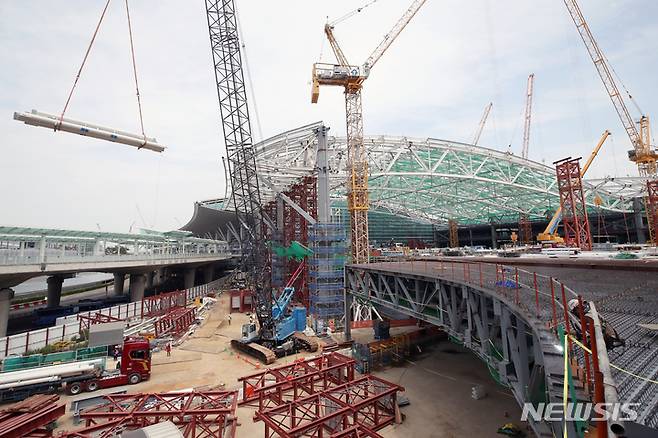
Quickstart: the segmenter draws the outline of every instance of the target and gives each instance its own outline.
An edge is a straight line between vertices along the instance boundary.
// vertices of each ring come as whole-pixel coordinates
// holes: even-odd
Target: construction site
[[[620,78],[594,36],[607,32],[587,22],[597,11],[592,2],[569,0],[553,2],[579,43],[572,52],[596,78],[595,97],[616,124],[591,123],[597,138],[562,149],[534,153],[537,117],[551,118],[537,109],[537,83],[547,77],[538,70],[523,75],[523,107],[518,122],[520,142],[483,147],[483,134],[497,129],[499,96],[487,97],[473,136],[462,142],[414,134],[413,115],[394,110],[389,129],[408,129],[395,135],[372,132],[363,124],[382,97],[368,92],[367,83],[414,45],[403,37],[421,19],[434,22],[432,0],[394,2],[395,19],[388,23],[370,17],[386,0],[358,2],[334,17],[319,4],[304,12],[326,20],[322,32],[324,58],[308,59],[304,111],[326,111],[339,100],[343,125],[293,120],[269,136],[262,135],[252,78],[263,65],[248,57],[243,29],[264,19],[243,11],[241,0],[204,0],[195,11],[212,80],[202,88],[213,96],[214,114],[179,116],[211,121],[219,138],[211,138],[212,156],[200,157],[224,183],[223,191],[211,184],[212,198],[195,202],[191,219],[170,231],[156,231],[136,206],[144,228],[122,232],[92,231],[0,224],[0,438],[80,438],[141,437],[229,438],[240,437],[293,438],[502,437],[637,438],[658,437],[658,157],[649,120]],[[12,128],[48,139],[80,135],[88,146],[113,143],[111,154],[133,153],[126,161],[165,156],[178,146],[145,134],[138,56],[140,7],[129,1],[94,1],[95,22],[61,112],[14,111]],[[80,120],[76,105],[88,59],[108,53],[102,39],[120,38],[102,28],[119,11],[127,25],[131,76],[139,117],[139,133]],[[624,166],[631,162],[633,174],[599,177],[612,169],[606,149],[622,148]],[[103,273],[102,282],[67,288],[65,282],[83,273]],[[361,20],[360,34],[385,34],[364,53],[365,42],[349,29],[353,20]],[[267,48],[268,52],[293,51],[298,35]],[[43,282],[43,290],[17,293],[26,281]],[[385,84],[385,91],[434,84]],[[143,174],[128,177],[138,192]],[[53,86],[70,79],[49,75]],[[649,65],[633,65],[635,71],[650,71]],[[190,142],[200,141],[197,134],[185,133]],[[179,167],[189,175],[203,170]],[[281,68],[278,58],[265,68]],[[411,75],[398,82],[422,81]],[[177,165],[193,166],[187,156]],[[11,162],[11,145],[2,154]],[[128,201],[113,206],[121,213]],[[265,41],[280,36],[258,34]],[[113,100],[106,95],[95,106]]]

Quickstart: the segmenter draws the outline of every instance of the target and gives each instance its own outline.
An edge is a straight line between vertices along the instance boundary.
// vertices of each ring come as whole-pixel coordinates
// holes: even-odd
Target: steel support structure
[[[547,302],[543,284],[542,293],[535,292],[532,277],[519,280],[514,270],[507,267],[464,263],[419,263],[380,263],[367,266],[346,265],[346,294],[370,303],[374,306],[387,308],[438,326],[470,349],[486,363],[498,381],[509,388],[521,406],[525,402],[561,402],[564,374],[563,355],[551,325],[552,318],[550,295]],[[562,422],[549,423],[529,422],[537,435],[552,432],[562,437]],[[569,435],[575,434],[574,425],[567,422]],[[534,312],[535,303],[540,311]]]
[[[327,385],[340,383],[354,379],[354,371],[355,361],[339,353],[332,352],[318,356],[265,370],[256,373],[241,377],[237,380],[243,385],[239,404],[252,403],[260,399],[264,400],[274,393],[283,397],[284,392],[300,393],[305,390],[309,394],[318,381]],[[312,383],[313,386],[301,387]]]
[[[448,222],[449,230],[449,244],[451,248],[459,248],[458,226],[457,222],[454,220],[450,219]]]
[[[123,321],[123,319],[113,316],[104,314],[100,312],[96,312],[92,314],[77,314],[77,318],[80,322],[80,331],[87,330],[92,326],[90,325],[112,322],[116,322]]]
[[[354,436],[354,428],[362,427],[371,431],[376,431],[394,422],[399,416],[397,401],[397,391],[404,391],[403,387],[370,375],[346,383],[329,390],[263,411],[256,411],[255,418],[265,423],[265,438],[307,437],[316,438],[339,436]]]
[[[41,432],[48,425],[64,415],[66,407],[65,403],[59,403],[59,395],[47,395],[43,394],[30,397],[20,402],[9,405],[3,408],[0,412],[0,435],[4,438],[23,438]],[[46,435],[39,435],[45,437],[52,436],[52,430],[45,430]]]
[[[592,242],[590,228],[584,194],[579,159],[573,159],[569,158],[555,163],[556,167],[557,181],[560,197],[560,205],[562,208],[562,219],[564,230],[564,240],[567,245],[581,248],[583,250],[592,250]]]
[[[658,246],[658,180],[653,180],[651,181],[647,181],[647,187],[646,206],[648,222],[648,225],[652,231],[651,235],[653,240],[652,239],[653,246]]]
[[[532,230],[531,223],[529,219],[527,214],[521,213],[519,216],[518,226],[519,230],[519,241],[524,244],[528,244],[532,242]]]
[[[185,333],[191,325],[195,322],[196,316],[196,307],[191,307],[189,308],[178,308],[174,309],[154,322],[155,336],[158,337],[165,335],[169,335],[177,337]]]
[[[80,419],[86,423],[85,428],[62,434],[63,438],[85,437],[104,438],[114,437],[122,431],[138,429],[164,421],[172,421],[186,438],[234,438],[237,425],[237,418],[235,414],[237,406],[237,391],[195,391],[188,392],[117,394],[103,396],[104,403],[86,409],[80,413]]]
[[[145,297],[142,301],[142,305],[141,314],[142,318],[146,318],[164,315],[178,308],[185,307],[187,303],[187,294],[186,290],[174,291],[160,294],[149,297]]]

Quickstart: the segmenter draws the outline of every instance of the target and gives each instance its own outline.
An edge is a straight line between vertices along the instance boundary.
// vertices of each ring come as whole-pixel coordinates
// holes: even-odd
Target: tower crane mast
[[[333,32],[336,22],[326,24],[324,30],[337,60],[337,64],[316,63],[313,67],[311,103],[318,103],[320,85],[343,86],[345,91],[348,181],[347,182],[347,203],[350,214],[352,263],[367,263],[369,259],[368,216],[369,203],[368,192],[368,167],[367,156],[363,140],[362,87],[374,66],[427,0],[415,0],[362,65],[350,65]]]
[[[529,75],[527,85],[526,101],[524,123],[523,143],[522,152],[522,158],[527,159],[529,153],[529,149],[530,129],[531,123],[532,105],[534,89],[534,73]]]
[[[611,73],[611,69],[605,57],[593,35],[576,0],[563,0],[592,60],[625,130],[631,141],[633,148],[629,153],[629,159],[637,164],[641,176],[656,177],[656,163],[658,156],[651,146],[649,117],[642,115],[639,121],[639,128],[631,116],[623,97]]]

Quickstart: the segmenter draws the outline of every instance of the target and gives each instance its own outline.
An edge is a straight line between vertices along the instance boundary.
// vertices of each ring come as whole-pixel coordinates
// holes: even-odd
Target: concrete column
[[[316,129],[318,141],[317,145],[316,162],[318,172],[317,183],[317,218],[320,223],[328,223],[330,219],[330,207],[329,188],[327,148],[327,134],[328,128],[323,125]]]
[[[204,284],[210,283],[213,279],[214,275],[214,267],[213,265],[209,265],[204,268],[203,272],[204,276]]]
[[[3,288],[5,289],[0,289],[0,337],[6,336],[10,307],[11,300],[14,296],[14,290],[7,288]]]
[[[165,280],[165,269],[163,268],[158,268],[154,273],[153,278],[154,276],[153,283],[156,286],[162,284]]]
[[[187,289],[194,287],[195,281],[195,268],[187,268],[184,272],[184,288]]]
[[[47,308],[57,308],[60,304],[62,289],[62,285],[64,280],[64,276],[56,275],[47,278]]]
[[[125,278],[125,274],[121,273],[115,273],[113,274],[114,278],[114,295],[119,296],[123,295],[124,293]]]
[[[144,292],[146,280],[145,276],[142,274],[130,274],[130,302],[141,301],[144,297]]]
[[[646,236],[644,230],[644,226],[642,208],[642,199],[638,197],[633,198],[633,213],[635,229],[636,231],[637,243],[642,244],[646,243]]]
[[[145,274],[146,280],[146,286],[144,286],[148,289],[152,288],[154,284],[154,272],[149,272]]]
[[[495,224],[492,223],[491,226],[491,233],[492,245],[492,249],[497,249],[497,248],[496,229]]]

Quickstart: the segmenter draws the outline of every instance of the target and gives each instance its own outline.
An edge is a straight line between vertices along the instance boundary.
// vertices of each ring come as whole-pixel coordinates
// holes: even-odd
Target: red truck
[[[0,402],[21,400],[35,394],[54,392],[63,388],[71,395],[75,395],[85,391],[94,391],[98,389],[130,384],[135,384],[150,378],[151,364],[151,352],[148,340],[143,338],[125,338],[119,366],[117,370],[104,370],[104,359],[94,359],[10,372],[0,374]]]

